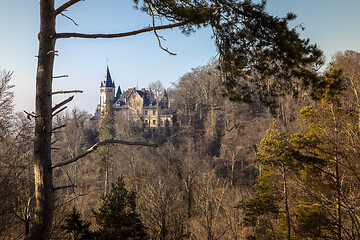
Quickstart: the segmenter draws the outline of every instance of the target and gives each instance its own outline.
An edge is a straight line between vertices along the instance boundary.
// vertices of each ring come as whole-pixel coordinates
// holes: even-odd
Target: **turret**
[[[109,101],[111,102],[114,100],[115,96],[115,85],[111,78],[110,72],[108,67],[107,65],[106,73],[104,79],[101,83],[100,92],[100,104],[102,109],[105,103]]]
[[[116,99],[120,98],[120,97],[122,93],[120,86],[119,85],[116,93]]]

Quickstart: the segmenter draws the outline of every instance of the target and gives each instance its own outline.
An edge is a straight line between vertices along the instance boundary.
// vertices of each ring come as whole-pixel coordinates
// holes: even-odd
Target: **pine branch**
[[[167,49],[162,46],[160,38],[158,34],[157,34],[155,22],[155,16],[153,11],[157,12],[157,11],[154,7],[150,2],[147,2],[150,8],[149,10],[151,14],[152,18],[153,31],[157,39],[159,47],[164,51],[170,54],[171,55],[176,55],[176,54],[171,52]]]
[[[62,13],[60,13],[60,14],[68,19],[74,23],[74,25],[78,26],[78,24],[74,21],[76,20],[74,20],[70,17]]]
[[[60,14],[68,8],[77,3],[83,0],[71,0],[58,7],[53,13],[53,15],[56,16]]]
[[[123,37],[132,36],[139,34],[156,30],[159,30],[170,29],[186,25],[186,23],[184,22],[180,22],[178,23],[177,23],[165,25],[153,27],[148,27],[138,30],[127,32],[122,33],[106,34],[94,34],[74,33],[58,33],[53,36],[53,37],[57,39],[68,38],[95,38],[93,39],[100,38],[119,38]]]

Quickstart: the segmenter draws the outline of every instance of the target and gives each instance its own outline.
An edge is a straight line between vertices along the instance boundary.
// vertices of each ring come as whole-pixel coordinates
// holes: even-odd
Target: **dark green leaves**
[[[266,0],[259,3],[249,0],[134,0],[135,5],[147,13],[155,17],[154,19],[186,23],[183,29],[186,34],[200,27],[211,26],[213,32],[220,58],[220,64],[223,74],[223,82],[226,90],[225,94],[232,100],[249,102],[256,99],[268,105],[274,104],[276,97],[283,94],[296,92],[299,86],[306,86],[316,81],[316,70],[322,63],[322,52],[307,39],[301,39],[296,28],[289,28],[288,23],[296,18],[295,14],[289,13],[283,18],[272,16],[265,10]]]

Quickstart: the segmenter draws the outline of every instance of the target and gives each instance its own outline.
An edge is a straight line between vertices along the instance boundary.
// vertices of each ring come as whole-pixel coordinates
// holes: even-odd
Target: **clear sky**
[[[170,87],[172,83],[178,81],[179,77],[195,67],[206,65],[216,54],[215,46],[209,29],[202,29],[189,37],[182,34],[177,30],[166,30],[158,33],[167,39],[162,44],[177,55],[171,56],[158,48],[157,41],[153,33],[146,33],[141,35],[117,39],[68,39],[58,40],[56,47],[59,53],[55,60],[54,75],[69,75],[69,78],[58,79],[54,80],[53,90],[61,90],[82,89],[84,93],[78,94],[70,105],[70,109],[75,106],[92,114],[99,102],[99,87],[105,73],[107,58],[112,77],[115,82],[116,86],[120,85],[123,91],[131,87],[148,87],[149,83],[160,80],[165,87]],[[0,68],[14,71],[12,83],[15,87],[15,111],[33,111],[37,60],[35,56],[38,50],[37,34],[39,30],[39,0],[0,0]],[[273,14],[283,16],[288,12],[296,13],[298,18],[294,21],[294,25],[303,24],[305,30],[300,34],[304,37],[310,38],[312,43],[317,43],[329,61],[332,55],[338,51],[351,50],[360,51],[360,0],[268,0],[268,11]],[[144,14],[132,8],[132,0],[88,0],[79,2],[65,13],[73,18],[80,26],[75,26],[72,22],[62,16],[58,17],[57,32],[109,33],[130,31],[150,25],[151,19]],[[60,96],[53,100],[55,104],[66,96]],[[61,5],[66,0],[56,0],[57,5]]]

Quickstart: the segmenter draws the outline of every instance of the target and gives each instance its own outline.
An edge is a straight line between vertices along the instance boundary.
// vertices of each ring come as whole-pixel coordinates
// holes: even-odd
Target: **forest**
[[[141,122],[125,121],[119,119],[109,110],[98,123],[90,122],[91,114],[75,108],[70,111],[64,111],[54,116],[52,132],[52,160],[55,164],[78,155],[102,139],[123,139],[129,141],[155,144],[159,147],[108,144],[70,164],[53,169],[55,210],[50,239],[294,239],[358,239],[360,235],[360,207],[358,190],[360,182],[360,165],[358,160],[360,151],[360,71],[360,53],[350,50],[337,53],[322,72],[317,74],[318,81],[310,87],[301,86],[294,90],[273,95],[270,102],[254,94],[246,102],[229,99],[225,92],[217,61],[193,69],[184,75],[167,91],[171,102],[171,111],[174,116],[174,125],[160,128],[145,128]],[[17,113],[13,110],[13,87],[11,83],[12,72],[2,69],[0,76],[0,200],[0,239],[24,239],[31,229],[35,213],[33,160],[34,120],[31,114]],[[257,85],[250,86],[245,91],[256,91]]]

